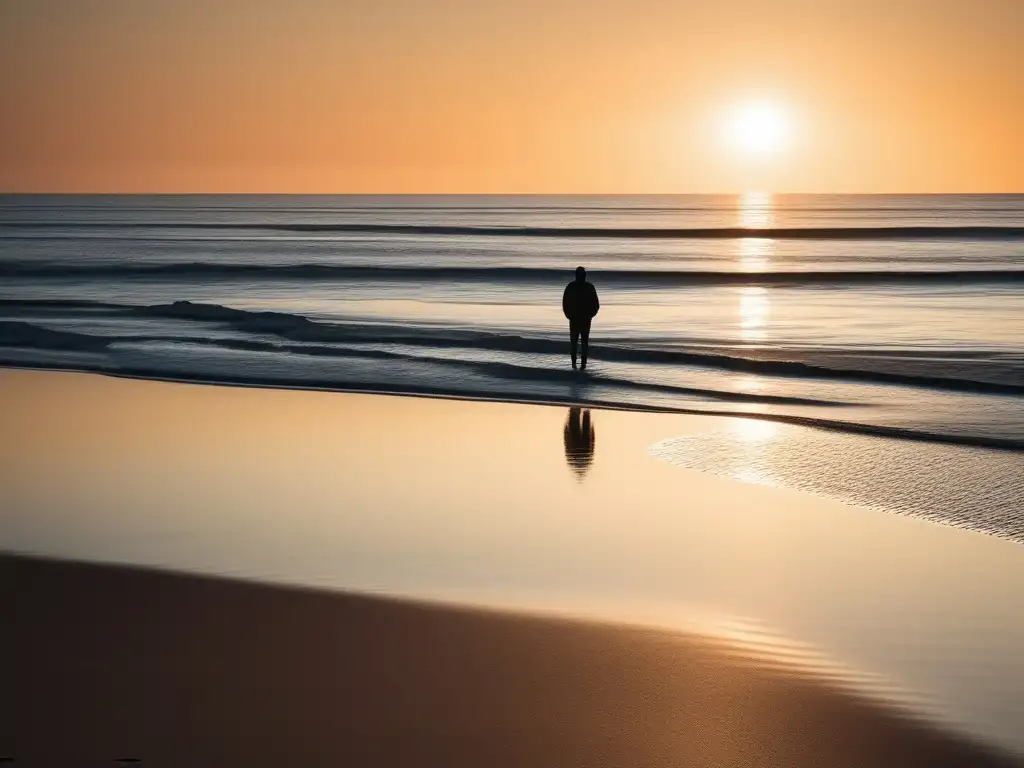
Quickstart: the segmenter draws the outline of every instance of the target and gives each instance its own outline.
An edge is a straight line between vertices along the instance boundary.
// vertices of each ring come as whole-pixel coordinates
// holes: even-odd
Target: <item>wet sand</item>
[[[5,607],[5,627],[0,644],[5,692],[0,707],[5,755],[25,765],[69,765],[136,757],[148,766],[557,766],[992,766],[1013,764],[965,741],[780,668],[737,663],[718,641],[679,633],[406,602],[115,567],[0,557],[0,600]]]
[[[198,386],[0,369],[0,606],[4,607],[0,646],[0,755],[28,765],[108,764],[116,758],[139,757],[145,765],[574,766],[764,766],[1011,765],[981,743],[1020,750],[1024,677],[1018,660],[1024,629],[1015,601],[1024,589],[1024,557],[1018,544],[784,489],[766,488],[683,469],[651,456],[650,447],[669,437],[732,432],[738,441],[737,460],[764,467],[776,442],[761,440],[771,425],[743,420],[356,395]]]

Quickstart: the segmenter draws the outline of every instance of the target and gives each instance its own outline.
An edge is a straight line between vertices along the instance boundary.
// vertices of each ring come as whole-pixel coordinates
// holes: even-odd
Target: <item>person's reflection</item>
[[[578,480],[582,481],[593,461],[595,442],[595,434],[592,424],[590,410],[577,407],[571,407],[564,428],[564,444],[566,460],[570,468],[576,475]]]

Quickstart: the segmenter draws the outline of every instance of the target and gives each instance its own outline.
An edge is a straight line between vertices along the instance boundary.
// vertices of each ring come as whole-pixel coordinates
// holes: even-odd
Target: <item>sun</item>
[[[724,123],[724,137],[729,146],[734,150],[750,156],[764,156],[777,154],[786,149],[792,136],[792,126],[790,116],[782,106],[768,102],[755,102],[738,105],[728,114]]]

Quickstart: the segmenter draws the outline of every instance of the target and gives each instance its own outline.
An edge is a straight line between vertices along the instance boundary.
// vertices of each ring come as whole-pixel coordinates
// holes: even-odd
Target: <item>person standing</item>
[[[581,369],[586,369],[588,354],[589,337],[592,319],[598,313],[600,306],[596,289],[586,278],[586,269],[580,265],[575,271],[575,279],[566,286],[563,294],[562,305],[563,313],[569,322],[571,342],[571,357],[573,370],[577,368],[577,349],[581,341]]]

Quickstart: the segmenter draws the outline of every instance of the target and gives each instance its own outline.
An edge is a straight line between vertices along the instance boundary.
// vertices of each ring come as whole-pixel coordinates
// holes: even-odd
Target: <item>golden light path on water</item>
[[[766,271],[770,266],[773,247],[773,241],[761,238],[740,238],[739,243],[739,265],[740,271],[753,273]]]
[[[762,286],[744,286],[739,289],[739,300],[737,309],[740,340],[747,343],[763,343],[769,338],[768,323],[772,311],[768,290]],[[772,197],[770,193],[760,192],[748,192],[739,197],[737,213],[739,226],[743,228],[767,228],[773,226],[775,222]],[[762,238],[739,238],[737,247],[738,271],[754,273],[769,271],[772,267],[775,244],[773,240]],[[740,386],[747,391],[757,391],[765,388],[761,377],[747,376]]]
[[[775,223],[772,197],[770,193],[760,192],[749,192],[739,196],[738,207],[738,227],[746,229],[763,229],[772,227]],[[774,241],[763,238],[739,238],[738,243],[738,257],[740,270],[746,272],[760,272],[770,268],[774,247]]]
[[[767,324],[771,308],[767,288],[756,286],[748,286],[740,289],[738,312],[739,318],[739,335],[741,340],[747,342],[761,342],[766,340],[768,336]]]
[[[771,485],[766,476],[758,469],[760,465],[756,460],[760,454],[770,449],[770,442],[778,435],[778,426],[772,422],[753,419],[735,419],[728,426],[729,431],[736,439],[736,450],[741,454],[747,454],[740,459],[748,458],[748,461],[743,461],[736,473],[736,479],[748,483],[763,485]]]
[[[739,226],[745,228],[752,228],[757,229],[770,227],[774,225],[774,207],[771,193],[754,191],[740,195],[738,204]]]

